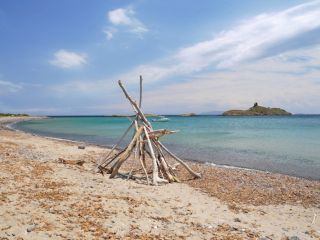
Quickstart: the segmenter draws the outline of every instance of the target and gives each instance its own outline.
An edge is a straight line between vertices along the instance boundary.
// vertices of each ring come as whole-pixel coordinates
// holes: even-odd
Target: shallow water
[[[163,137],[162,141],[182,158],[208,162],[221,165],[228,165],[263,170],[316,179],[320,179],[320,115],[295,115],[297,116],[271,117],[234,117],[212,116],[201,116],[189,117],[169,116],[170,122],[153,122],[154,129],[165,128],[173,130],[180,130],[178,133]],[[130,124],[128,118],[112,117],[53,117],[51,118],[17,123],[13,127],[26,131],[42,135],[84,141],[104,145],[113,145]],[[129,133],[127,140],[133,134]]]

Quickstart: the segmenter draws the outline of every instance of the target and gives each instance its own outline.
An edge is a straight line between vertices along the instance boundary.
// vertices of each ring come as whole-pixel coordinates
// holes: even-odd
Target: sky
[[[133,97],[137,99],[139,91],[139,75],[144,78],[143,109],[147,113],[176,114],[191,112],[203,113],[233,109],[248,109],[255,101],[264,106],[283,108],[293,113],[320,113],[320,0],[313,1],[299,0],[241,0],[237,1],[225,0],[204,0],[200,1],[182,0],[163,1],[159,0],[138,0],[134,1],[122,0],[54,0],[31,0],[27,1],[9,0],[0,0],[0,112],[25,113],[36,115],[94,115],[125,114],[133,112],[116,82],[121,79]]]

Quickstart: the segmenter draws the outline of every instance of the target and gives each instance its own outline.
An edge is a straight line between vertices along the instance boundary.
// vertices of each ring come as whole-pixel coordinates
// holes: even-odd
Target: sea
[[[320,176],[320,115],[265,116],[209,116],[193,116],[189,117],[175,116],[168,116],[169,122],[152,122],[154,129],[163,129],[178,130],[177,133],[162,137],[161,141],[171,150],[183,159],[203,162],[208,164],[253,169],[319,180]],[[83,116],[61,117],[57,116],[45,119],[26,121],[13,124],[13,128],[39,135],[85,142],[109,147],[113,146],[126,130],[131,123],[131,119],[124,117],[92,116]],[[120,146],[125,147],[133,133],[129,133]]]

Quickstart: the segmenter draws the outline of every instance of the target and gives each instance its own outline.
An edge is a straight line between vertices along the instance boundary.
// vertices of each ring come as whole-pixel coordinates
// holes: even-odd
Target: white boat
[[[166,116],[159,116],[159,118],[156,118],[152,119],[152,122],[167,122],[171,119],[164,117]]]

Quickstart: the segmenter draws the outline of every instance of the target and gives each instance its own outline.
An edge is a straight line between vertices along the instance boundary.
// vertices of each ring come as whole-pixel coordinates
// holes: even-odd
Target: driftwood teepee
[[[134,159],[139,160],[149,185],[149,174],[152,174],[152,182],[155,186],[159,183],[177,182],[179,181],[175,174],[174,169],[167,161],[165,155],[168,155],[180,164],[191,174],[196,178],[200,178],[202,176],[195,172],[184,162],[171,152],[160,142],[159,138],[164,135],[175,133],[175,131],[171,131],[166,129],[154,130],[151,124],[145,116],[141,109],[142,97],[142,78],[140,75],[140,93],[139,104],[136,103],[128,93],[120,80],[119,79],[118,83],[124,94],[129,101],[135,113],[135,118],[133,119],[131,124],[115,146],[111,150],[107,156],[98,164],[98,171],[102,172],[106,172],[110,174],[110,178],[114,178],[118,173],[121,166],[134,152]],[[134,135],[130,142],[126,148],[114,154],[112,154],[119,144],[124,138],[130,130],[132,128],[134,128]],[[146,156],[147,154],[151,160],[151,168],[149,172],[147,171]],[[158,177],[160,173],[162,177]]]

